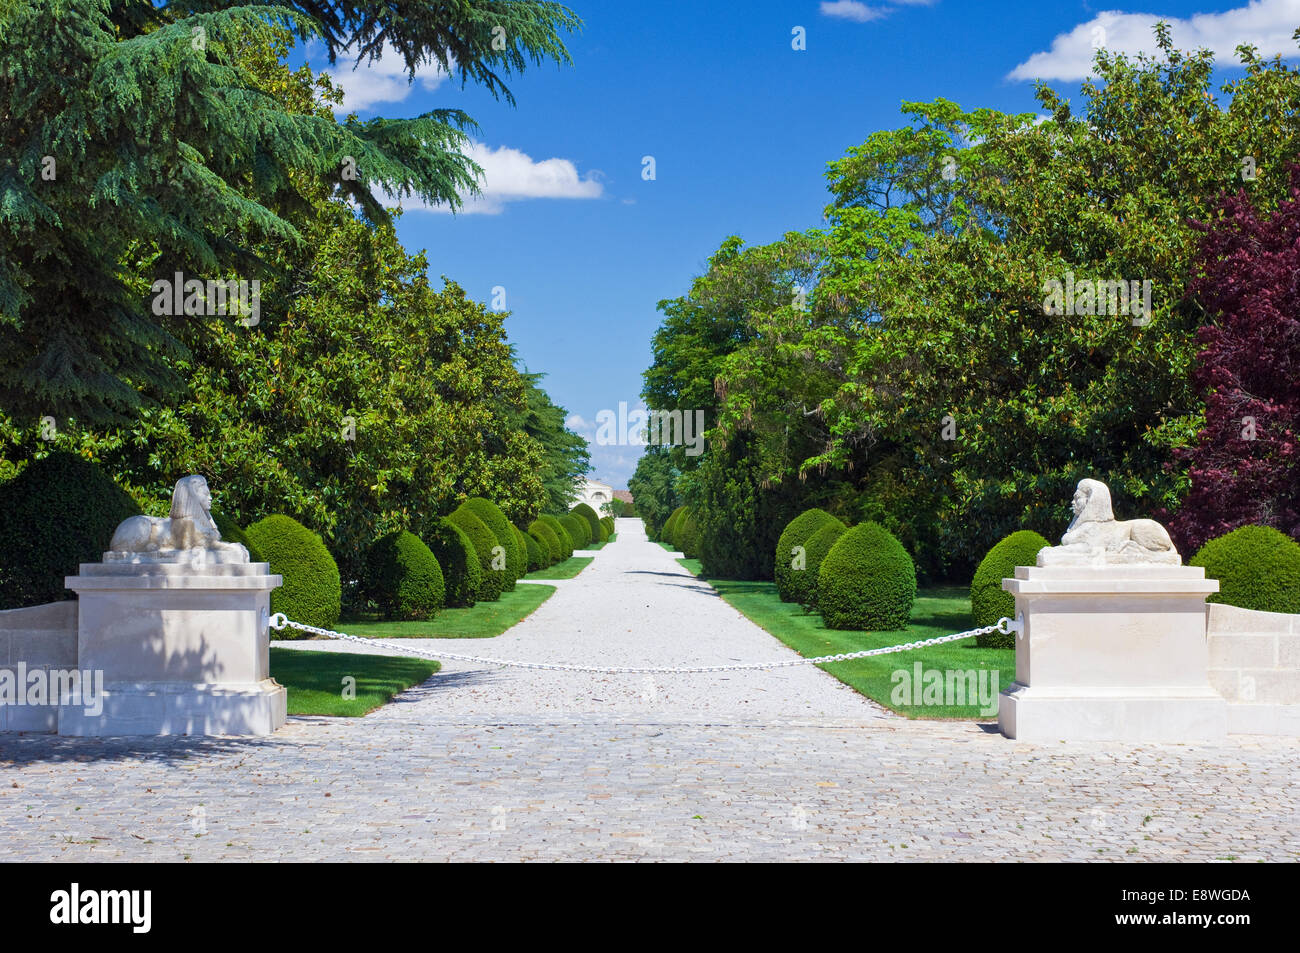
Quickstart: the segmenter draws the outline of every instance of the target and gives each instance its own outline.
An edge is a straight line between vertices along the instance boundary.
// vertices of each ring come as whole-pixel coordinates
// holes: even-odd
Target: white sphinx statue
[[[190,475],[179,480],[175,485],[169,518],[133,516],[120,523],[113,535],[109,551],[104,554],[104,562],[147,563],[189,563],[199,566],[209,563],[249,563],[249,554],[244,545],[223,541],[211,514],[211,494],[205,478],[200,475]]]
[[[1077,485],[1072,504],[1075,517],[1062,537],[1060,545],[1040,550],[1037,557],[1037,566],[1102,566],[1119,564],[1136,565],[1181,565],[1181,559],[1167,531],[1158,522],[1148,519],[1117,521],[1113,514],[1110,492],[1105,484],[1097,480],[1083,479]]]

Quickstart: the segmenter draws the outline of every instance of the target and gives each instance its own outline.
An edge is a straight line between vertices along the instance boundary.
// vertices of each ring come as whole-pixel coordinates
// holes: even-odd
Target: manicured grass
[[[270,650],[270,674],[288,690],[288,713],[294,715],[361,716],[386,704],[395,694],[424,681],[440,669],[440,663],[431,660],[360,654],[287,649],[272,646]],[[345,678],[355,678],[355,698],[343,698]]]
[[[670,553],[678,551],[674,546],[669,543],[662,541],[656,541],[660,546]],[[696,564],[696,568],[691,571],[698,573],[698,560],[693,560]],[[683,562],[683,560],[679,560],[679,562]]]
[[[538,584],[522,584],[513,591],[504,593],[497,602],[481,602],[470,608],[444,608],[430,621],[382,621],[373,616],[358,615],[342,620],[337,628],[344,633],[374,638],[487,638],[500,635],[532,613],[556,591],[556,587]]]
[[[525,578],[532,580],[554,580],[569,579],[575,577],[589,564],[594,561],[594,557],[579,557],[575,556],[547,568],[528,573]]]
[[[978,648],[973,638],[927,648],[820,666],[846,684],[884,706],[909,718],[994,720],[998,692],[1008,687],[1015,677],[1015,649]],[[888,646],[972,629],[968,591],[960,588],[922,589],[915,600],[910,625],[904,630],[874,633],[829,630],[818,613],[806,613],[797,605],[781,602],[774,583],[708,579],[723,599],[752,621],[807,658]],[[900,682],[890,678],[897,671],[906,672],[915,695],[917,691],[915,663],[921,662],[923,676],[932,671],[990,671],[984,686],[991,692],[994,714],[981,710],[980,704],[947,705],[895,704],[892,697]],[[700,561],[683,559],[677,561],[697,576],[700,572]]]

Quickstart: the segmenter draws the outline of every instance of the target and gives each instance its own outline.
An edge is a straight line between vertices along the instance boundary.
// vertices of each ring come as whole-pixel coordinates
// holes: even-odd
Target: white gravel
[[[776,660],[794,657],[793,652],[724,602],[710,585],[693,577],[662,547],[646,538],[640,519],[619,519],[617,540],[594,553],[596,559],[575,579],[552,582],[559,590],[529,617],[499,637],[488,639],[388,639],[398,654],[403,646],[506,659],[618,666],[683,666]],[[447,661],[421,693],[432,693],[436,714],[498,720],[516,716],[617,715],[619,720],[709,722],[856,722],[895,717],[814,666],[712,675],[600,675],[514,669]],[[313,640],[274,643],[294,649],[375,652],[375,648],[336,641]]]

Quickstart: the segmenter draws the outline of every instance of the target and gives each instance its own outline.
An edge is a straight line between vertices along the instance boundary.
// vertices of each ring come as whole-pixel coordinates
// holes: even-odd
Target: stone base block
[[[159,735],[206,735],[259,736],[270,735],[285,723],[287,711],[287,691],[272,678],[246,686],[161,683],[108,686],[102,695],[102,711],[96,712],[79,705],[62,705],[59,710],[58,733],[62,735],[86,736]]]
[[[58,707],[51,705],[0,705],[0,732],[26,732],[51,733],[56,731]]]
[[[1228,712],[1228,731],[1235,734],[1266,735],[1300,737],[1300,705],[1250,704],[1229,704],[1227,708]]]
[[[1210,688],[1174,693],[1158,690],[1147,693],[1124,690],[1089,689],[1077,687],[1051,691],[1014,683],[999,698],[999,726],[1006,737],[1028,741],[1054,742],[1062,740],[1180,742],[1222,739],[1228,732],[1228,706],[1225,700]]]

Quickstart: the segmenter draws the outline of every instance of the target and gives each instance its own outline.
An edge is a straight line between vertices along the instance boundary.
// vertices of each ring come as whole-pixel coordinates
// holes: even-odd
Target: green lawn
[[[531,572],[525,578],[532,580],[554,580],[569,579],[575,577],[589,564],[594,561],[594,557],[579,557],[575,556],[548,568]]]
[[[270,650],[270,674],[288,690],[288,713],[294,715],[361,716],[387,703],[396,694],[427,679],[441,667],[438,662],[430,660],[360,654],[287,649],[272,646]],[[355,678],[355,698],[343,698],[344,678]]]
[[[371,615],[358,615],[341,620],[337,628],[344,633],[374,638],[490,638],[501,634],[531,614],[556,591],[556,587],[540,584],[521,584],[514,591],[503,593],[497,602],[481,602],[470,608],[444,608],[430,621],[382,621]]]
[[[796,605],[781,602],[774,583],[708,579],[723,599],[752,621],[807,658],[888,646],[972,629],[968,590],[957,588],[921,589],[915,601],[909,627],[901,631],[874,633],[828,630],[817,613],[806,613]],[[988,649],[976,647],[974,638],[901,653],[820,666],[840,680],[880,704],[910,718],[995,720],[997,715],[982,711],[979,703],[958,705],[930,704],[895,704],[891,696],[901,683],[891,679],[894,671],[908,672],[908,682],[915,686],[915,663],[922,664],[922,679],[928,671],[989,671],[985,685],[996,707],[996,693],[1008,687],[1015,677],[1015,649]],[[700,572],[699,560],[680,559],[681,564],[697,576]],[[996,688],[991,679],[997,673]]]

